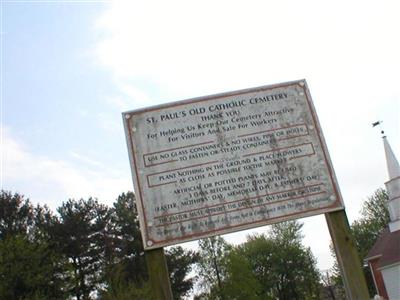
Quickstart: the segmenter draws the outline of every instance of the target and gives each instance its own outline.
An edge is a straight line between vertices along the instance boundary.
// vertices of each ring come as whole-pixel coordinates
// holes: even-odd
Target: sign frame
[[[122,114],[128,148],[131,169],[135,190],[136,201],[143,241],[143,245],[146,250],[153,249],[215,235],[224,234],[240,231],[288,220],[295,219],[337,211],[344,209],[344,205],[330,157],[317,115],[315,109],[306,81],[303,79],[295,81],[240,90],[194,98],[125,112]],[[187,106],[204,102],[252,93],[270,91],[277,89],[288,88],[294,86],[299,89],[306,101],[316,134],[321,149],[328,174],[332,185],[335,198],[331,205],[324,208],[318,208],[277,217],[224,228],[174,238],[162,241],[156,241],[149,237],[148,222],[145,209],[144,198],[142,191],[142,185],[145,180],[150,185],[149,176],[145,179],[139,167],[137,152],[137,146],[133,141],[136,128],[132,126],[131,121],[137,116],[152,112],[160,111],[174,107]]]

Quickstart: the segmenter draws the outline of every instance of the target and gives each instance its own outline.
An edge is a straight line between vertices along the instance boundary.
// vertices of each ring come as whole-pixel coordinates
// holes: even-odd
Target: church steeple
[[[390,216],[390,220],[389,227],[390,231],[393,232],[400,230],[400,166],[398,161],[396,157],[387,140],[386,136],[384,136],[383,139],[389,177],[389,181],[385,183],[388,193],[389,197],[388,204]]]
[[[400,166],[394,153],[390,146],[389,142],[387,140],[386,136],[383,137],[385,152],[386,157],[388,172],[389,176],[389,180],[394,179],[397,177],[400,177]]]

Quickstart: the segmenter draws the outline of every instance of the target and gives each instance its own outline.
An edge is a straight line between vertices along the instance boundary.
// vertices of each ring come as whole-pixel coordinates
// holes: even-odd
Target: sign
[[[260,87],[192,99],[123,113],[123,117],[131,164],[136,198],[145,249],[157,248],[217,234],[222,234],[292,219],[343,209],[343,205],[330,159],[312,101],[305,80]]]

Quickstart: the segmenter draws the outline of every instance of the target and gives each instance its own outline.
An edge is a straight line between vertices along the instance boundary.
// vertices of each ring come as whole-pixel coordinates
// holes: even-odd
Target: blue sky
[[[109,143],[103,143],[100,134],[93,134],[88,139],[88,133],[96,131],[96,115],[109,109],[103,99],[106,94],[114,91],[109,75],[104,70],[94,67],[94,61],[89,50],[94,47],[96,37],[93,28],[94,17],[102,10],[102,5],[40,4],[16,4],[6,3],[4,7],[3,31],[4,87],[3,96],[5,100],[4,123],[14,129],[14,134],[30,146],[35,154],[48,153],[57,157],[63,157],[67,152],[87,150],[93,147],[98,149],[102,156],[109,152]],[[92,146],[87,144],[90,139]],[[110,134],[107,139],[113,138]]]
[[[2,143],[2,188],[24,194],[36,203],[46,204],[54,209],[67,199],[93,196],[110,205],[119,193],[132,188],[129,164],[121,118],[122,111],[204,95],[306,78],[310,88],[338,178],[350,221],[358,217],[362,202],[387,180],[382,143],[378,129],[373,129],[370,123],[381,119],[395,153],[400,154],[399,107],[400,33],[399,4],[395,1],[337,1],[333,3],[284,1],[248,1],[241,3],[233,1],[120,1],[107,2],[61,1],[1,1]],[[328,268],[332,262],[329,252],[329,236],[323,216],[305,219],[305,243],[311,246],[322,268]],[[230,242],[242,242],[248,231],[227,236]]]
[[[3,15],[2,19],[3,31],[3,88],[2,92],[3,104],[2,126],[4,130],[5,142],[10,141],[16,142],[25,157],[19,164],[24,169],[18,171],[18,166],[12,166],[7,170],[7,163],[14,161],[7,157],[15,155],[15,151],[5,152],[3,175],[5,188],[27,194],[33,201],[44,203],[54,208],[70,197],[78,198],[93,195],[111,204],[117,193],[105,197],[95,192],[96,188],[95,184],[90,188],[79,187],[80,175],[90,181],[90,176],[100,172],[110,172],[110,176],[120,176],[120,172],[126,172],[125,176],[129,175],[123,131],[114,120],[120,120],[120,110],[108,102],[106,98],[118,93],[112,81],[110,73],[96,63],[96,57],[92,54],[101,33],[95,30],[96,17],[105,9],[106,4],[58,3],[9,3],[3,3]],[[23,176],[9,176],[14,173],[24,172]],[[130,188],[126,183],[122,190]],[[69,184],[63,184],[63,177]],[[63,171],[69,175],[62,175]]]

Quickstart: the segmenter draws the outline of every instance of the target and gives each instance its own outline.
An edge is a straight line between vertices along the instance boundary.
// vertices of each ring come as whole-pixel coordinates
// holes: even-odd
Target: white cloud
[[[129,173],[125,174],[114,174],[105,168],[101,168],[101,163],[84,156],[78,153],[70,153],[74,158],[79,160],[78,165],[68,161],[63,161],[31,153],[28,147],[21,142],[15,139],[7,128],[4,128],[4,133],[2,149],[4,170],[3,168],[3,184],[2,188],[21,193],[32,199],[36,203],[45,203],[54,209],[62,203],[70,198],[87,198],[90,196],[98,198],[102,202],[111,205],[118,195],[122,192],[132,189]]]
[[[117,110],[121,112],[126,111],[131,109],[135,106],[141,106],[148,105],[151,101],[150,94],[136,86],[125,83],[116,83],[117,86],[120,92],[120,95],[106,97],[105,100],[107,103]]]
[[[206,85],[211,89],[241,85],[265,83],[313,76],[325,81],[325,86],[341,80],[338,75],[350,78],[361,71],[364,80],[375,76],[368,71],[387,69],[396,72],[393,62],[400,50],[398,40],[394,38],[398,32],[398,22],[395,13],[398,4],[394,2],[377,3],[369,2],[362,2],[362,11],[359,11],[359,3],[351,4],[341,1],[329,5],[313,1],[297,3],[285,1],[274,2],[254,1],[243,3],[231,1],[202,1],[197,3],[177,1],[116,1],[110,10],[106,12],[98,22],[98,27],[110,34],[98,44],[97,52],[99,61],[113,70],[117,78],[151,78],[159,84],[172,89],[187,90]],[[384,47],[385,56],[376,57],[376,52],[382,52]]]
[[[125,84],[120,84],[120,90],[124,93],[125,97],[124,106],[123,108],[126,110],[131,108],[133,104],[138,105],[144,105],[148,104],[151,100],[149,94],[144,91],[133,85]]]
[[[99,113],[98,112],[96,116],[99,127],[105,130],[114,134],[121,133],[122,128],[121,113],[130,110],[134,108],[143,107],[147,106],[152,103],[155,103],[147,92],[138,87],[131,85],[127,83],[116,83],[116,85],[119,89],[120,94],[104,97],[104,102],[108,104],[111,110],[104,111]]]
[[[102,167],[103,166],[101,162],[94,160],[89,157],[73,151],[71,151],[70,154],[70,156],[83,163],[98,167]]]
[[[110,114],[105,112],[101,112],[96,114],[97,122],[98,126],[103,129],[109,132],[114,133],[121,133],[122,125],[120,114]]]
[[[129,104],[126,98],[124,98],[120,96],[116,96],[112,97],[107,97],[105,100],[105,101],[117,110],[122,112],[128,110],[129,108]]]

